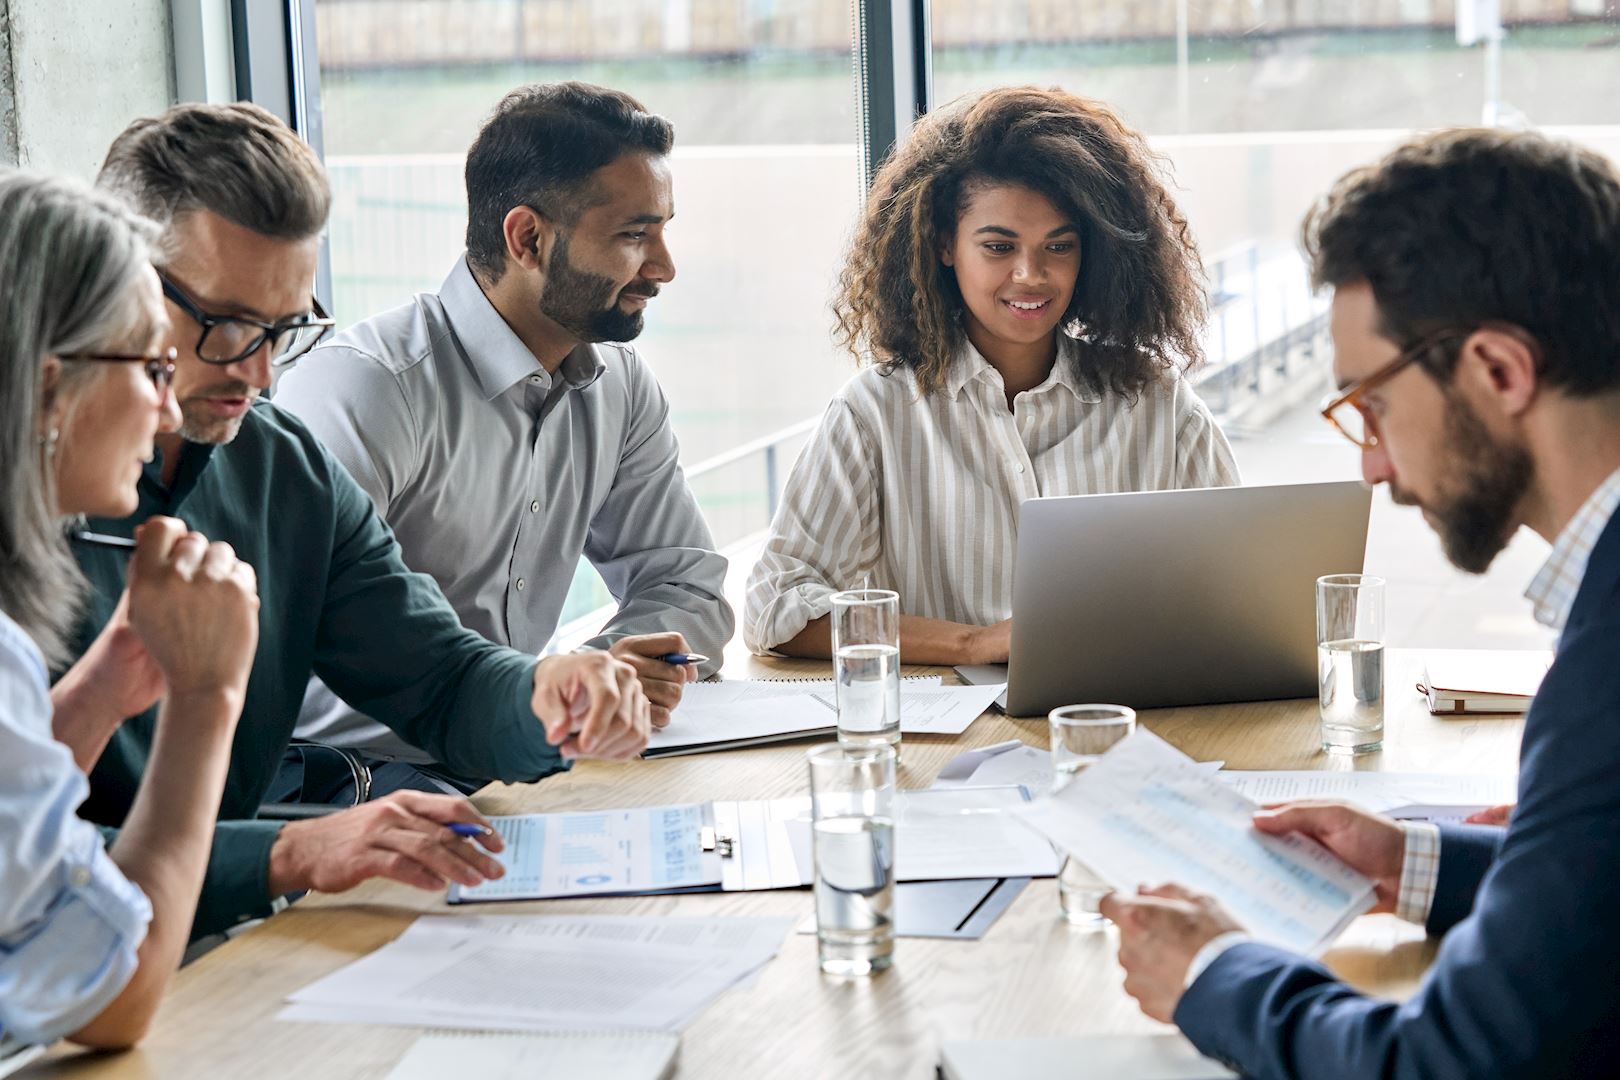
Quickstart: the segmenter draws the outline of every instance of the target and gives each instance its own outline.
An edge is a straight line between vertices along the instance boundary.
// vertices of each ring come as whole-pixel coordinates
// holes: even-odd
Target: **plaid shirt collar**
[[[1533,604],[1536,621],[1561,632],[1566,624],[1593,549],[1620,503],[1620,470],[1615,470],[1591,495],[1556,539],[1549,557],[1523,594]]]

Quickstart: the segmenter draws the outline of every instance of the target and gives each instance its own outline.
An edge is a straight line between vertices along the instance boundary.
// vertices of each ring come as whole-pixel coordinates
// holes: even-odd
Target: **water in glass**
[[[1324,642],[1318,645],[1320,706],[1324,750],[1333,753],[1358,754],[1377,750],[1382,746],[1384,717],[1384,646],[1382,642],[1357,639],[1344,639]]]
[[[883,644],[859,644],[841,647],[835,654],[835,672],[839,742],[847,747],[875,744],[898,745],[900,741],[900,702],[899,651],[897,647]]]
[[[817,931],[822,971],[837,975],[863,975],[889,968],[893,961],[894,852],[892,819],[885,817],[852,816],[824,818],[813,823]]]

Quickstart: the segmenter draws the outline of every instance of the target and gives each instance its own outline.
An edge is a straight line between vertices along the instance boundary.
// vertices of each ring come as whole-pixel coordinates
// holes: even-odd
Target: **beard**
[[[180,404],[182,419],[180,434],[185,440],[195,443],[225,445],[233,441],[239,432],[245,416],[223,419],[215,417],[205,411],[206,407],[202,401],[182,400]],[[258,390],[245,383],[227,383],[205,388],[197,393],[196,397],[213,396],[247,398],[250,403],[258,397]]]
[[[1510,540],[1515,526],[1514,515],[1533,477],[1533,464],[1528,453],[1520,447],[1497,443],[1477,415],[1455,394],[1448,392],[1444,439],[1455,471],[1427,504],[1391,485],[1392,500],[1399,504],[1421,506],[1427,511],[1448,560],[1462,571],[1482,574]]]
[[[575,267],[568,258],[569,238],[565,233],[559,237],[547,266],[546,281],[540,300],[540,312],[579,340],[586,342],[627,342],[638,336],[644,327],[643,311],[624,313],[616,306],[620,296],[656,296],[659,288],[649,284],[618,288],[611,279]]]

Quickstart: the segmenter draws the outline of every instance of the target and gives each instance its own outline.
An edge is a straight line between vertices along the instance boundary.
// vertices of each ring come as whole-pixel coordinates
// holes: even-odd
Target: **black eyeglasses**
[[[156,356],[115,354],[73,354],[56,356],[59,361],[71,362],[143,363],[145,372],[161,397],[173,383],[177,350],[171,347]]]
[[[335,323],[316,298],[311,297],[311,313],[275,323],[268,323],[240,316],[210,314],[204,311],[167,276],[160,275],[164,295],[201,327],[201,333],[194,348],[198,358],[209,364],[226,365],[242,361],[270,343],[270,362],[274,367],[289,364],[307,352],[334,327]]]

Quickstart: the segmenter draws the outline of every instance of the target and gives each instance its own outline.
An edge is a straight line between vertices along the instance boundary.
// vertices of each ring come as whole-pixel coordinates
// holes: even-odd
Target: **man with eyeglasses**
[[[183,105],[131,125],[113,144],[99,180],[164,226],[160,271],[176,354],[172,385],[183,417],[180,433],[157,437],[158,455],[139,482],[139,509],[129,520],[90,522],[96,532],[126,535],[151,515],[171,515],[228,544],[257,571],[261,599],[259,644],[244,701],[194,934],[206,934],[269,911],[275,898],[307,890],[340,891],[376,875],[431,889],[499,877],[499,840],[465,798],[411,791],[320,818],[287,823],[256,820],[256,812],[286,752],[309,677],[316,672],[341,696],[460,771],[517,782],[538,779],[580,755],[620,760],[637,755],[649,736],[649,708],[633,669],[604,653],[541,659],[491,644],[463,627],[431,578],[408,571],[392,535],[360,488],[299,421],[260,398],[273,368],[308,350],[332,324],[310,296],[330,195],[323,167],[286,125],[256,106]],[[106,827],[122,823],[145,765],[163,679],[127,624],[122,554],[98,547],[75,552],[93,587],[78,661],[53,687],[57,734],[91,772],[91,795],[80,812]],[[447,827],[456,821],[487,829],[475,843]]]
[[[1561,633],[1555,657],[1526,719],[1520,756],[1519,801],[1507,827],[1400,823],[1341,804],[1309,801],[1255,814],[1254,827],[1271,834],[1301,833],[1375,882],[1376,910],[1415,922],[1443,940],[1421,987],[1403,1004],[1364,998],[1314,961],[1251,940],[1217,900],[1170,884],[1104,899],[1102,911],[1118,925],[1125,986],[1149,1016],[1178,1024],[1201,1050],[1255,1077],[1373,1078],[1611,1076],[1620,1057],[1620,921],[1620,578],[1620,171],[1595,152],[1528,133],[1464,130],[1423,138],[1344,178],[1306,220],[1305,239],[1316,283],[1334,288],[1331,319],[1338,394],[1323,407],[1328,419],[1360,446],[1366,482],[1389,484],[1396,503],[1419,506],[1457,567],[1481,573],[1522,525],[1552,543],[1550,558],[1526,590],[1538,620]]]

